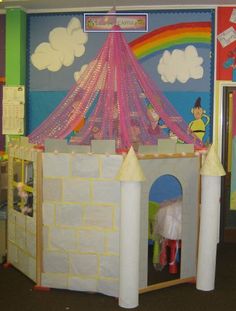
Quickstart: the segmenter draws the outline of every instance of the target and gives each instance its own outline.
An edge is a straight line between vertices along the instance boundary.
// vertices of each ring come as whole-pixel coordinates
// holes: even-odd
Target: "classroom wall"
[[[236,82],[235,58],[236,48],[235,17],[236,7],[217,7],[216,49],[216,53],[217,57],[216,62],[216,81],[214,91],[214,141],[220,157],[222,153],[222,141],[223,115],[223,87],[227,87],[227,85],[231,87],[235,87],[234,83]]]
[[[214,59],[214,10],[201,9],[183,10],[160,10],[148,11],[148,33],[125,33],[126,38],[132,50],[146,71],[156,83],[159,88],[175,108],[184,118],[188,124],[195,119],[191,111],[195,104],[197,98],[201,96],[201,104],[206,113],[210,118],[210,122],[206,127],[204,142],[210,142],[212,138]],[[28,98],[27,133],[31,133],[56,107],[75,83],[75,77],[80,74],[83,66],[94,59],[105,41],[107,33],[86,33],[86,39],[82,30],[83,26],[83,13],[70,13],[62,14],[28,14],[28,56],[27,60],[28,68]],[[78,49],[85,51],[78,57],[64,48],[71,44],[64,44],[61,39],[61,47],[56,37],[61,38],[60,31],[64,32],[67,29],[72,29],[81,37],[82,43]],[[161,74],[157,68],[164,56],[164,52],[168,54],[174,64],[165,69],[165,73]],[[56,44],[59,52],[68,56],[68,63],[60,62],[49,48]],[[185,67],[189,67],[183,77],[181,73]],[[64,40],[70,42],[71,38],[67,36]],[[176,60],[175,52],[180,56]],[[182,28],[184,22],[186,33]],[[55,41],[51,42],[52,34]],[[195,65],[191,66],[198,63],[196,72]],[[194,72],[193,76],[189,72]],[[191,51],[189,56],[188,49]]]
[[[235,81],[236,77],[234,77],[234,68],[235,64],[234,64],[236,57],[236,49],[235,51],[236,45],[235,46],[236,36],[234,28],[236,20],[234,16],[236,7],[219,7],[217,10],[217,34],[216,32],[217,38],[217,80],[226,81]]]
[[[27,38],[29,38],[27,49],[27,64],[28,68],[27,77],[27,82],[29,87],[27,117],[27,132],[30,132],[41,123],[56,106],[65,95],[73,81],[72,75],[65,74],[65,67],[61,72],[60,76],[61,86],[54,87],[48,91],[47,86],[53,86],[56,80],[54,74],[44,69],[39,71],[40,75],[39,78],[34,77],[35,69],[30,60],[31,55],[40,42],[48,42],[48,37],[50,30],[61,25],[65,27],[72,16],[78,17],[82,20],[79,14],[60,14],[27,14],[28,23],[27,26]],[[216,39],[217,45],[217,64],[216,77],[217,81],[233,81],[233,66],[224,67],[224,63],[227,63],[228,58],[227,53],[234,49],[234,42],[223,48],[220,42]],[[220,120],[216,119],[219,113],[218,101],[219,101],[217,89],[213,98],[215,86],[211,85],[211,91],[208,93],[207,98],[203,96],[204,107],[211,117],[213,114],[213,102],[217,105],[214,113],[216,120],[212,120],[207,130],[210,137],[213,131],[215,142],[217,145]],[[217,8],[217,28],[215,32],[213,28],[212,35],[219,35],[230,27],[234,27],[234,22],[231,18],[234,7],[224,7],[222,6]],[[188,105],[186,119],[188,123],[192,117],[190,111],[194,104],[194,98],[187,92],[183,92],[181,96],[176,96],[173,92],[173,97],[167,90],[166,94],[170,100],[179,107],[184,104]],[[199,16],[196,12],[203,16],[206,11],[212,15],[212,18],[208,16],[207,20],[212,20],[214,25],[214,10],[186,10],[186,15],[182,18],[182,10],[169,10],[171,23],[176,21],[176,16],[185,21],[189,20],[186,16],[195,16],[199,21]],[[0,15],[0,21],[1,25],[0,30],[0,40],[3,40],[5,33],[4,29],[5,25],[5,15]],[[89,34],[97,48],[102,47],[95,38],[101,36],[98,34]],[[0,64],[0,77],[4,77],[5,62],[1,59]],[[81,58],[76,60],[75,65],[76,71],[81,68],[83,62]],[[152,14],[158,14],[160,11],[160,16],[166,17],[166,10],[152,12]],[[159,15],[156,15],[156,26],[159,27]],[[151,68],[152,64],[148,65],[144,63],[148,60],[140,60],[144,65]],[[4,50],[4,44],[0,43],[0,52]],[[0,144],[3,145],[3,139],[0,135]],[[210,53],[213,61],[214,49]],[[189,89],[189,85],[186,84],[185,91]],[[96,51],[93,49],[88,49],[92,53]],[[213,78],[214,74],[214,70],[210,74]],[[46,87],[42,87],[41,83],[45,83]],[[4,56],[4,54],[0,54],[0,58]],[[94,56],[90,53],[90,59]],[[166,87],[165,83],[160,85]],[[214,122],[214,128],[211,127]],[[174,89],[174,85],[170,86]],[[153,25],[150,29],[152,31]],[[45,80],[45,73],[47,78]]]
[[[0,15],[0,74],[1,82],[4,82],[5,72],[5,15]]]

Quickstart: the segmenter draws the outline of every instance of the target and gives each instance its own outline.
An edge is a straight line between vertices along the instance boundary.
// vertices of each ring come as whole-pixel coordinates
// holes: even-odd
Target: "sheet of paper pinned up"
[[[235,23],[236,23],[236,9],[233,9],[232,12],[230,19],[230,22]]]
[[[217,36],[217,37],[220,42],[222,46],[222,47],[226,47],[227,46],[233,42],[236,41],[236,32],[233,26],[231,26],[231,27],[227,29],[223,32]]]
[[[4,86],[3,89],[3,112],[2,133],[5,134],[16,134],[20,135],[24,134],[24,129],[25,107],[25,87],[23,86]]]
[[[23,86],[4,86],[3,89],[3,98],[5,102],[10,102],[15,101],[24,103],[25,101],[25,87]]]
[[[23,112],[22,114],[21,108],[18,107],[14,105],[7,105],[7,108],[6,106],[4,107],[3,105],[3,113],[2,132],[4,134],[13,134],[11,135],[17,134],[21,135],[24,134],[24,115],[22,116]]]
[[[3,134],[15,135],[16,134],[20,135],[24,134],[24,119],[16,118],[4,118],[3,121],[3,126],[2,130]]]

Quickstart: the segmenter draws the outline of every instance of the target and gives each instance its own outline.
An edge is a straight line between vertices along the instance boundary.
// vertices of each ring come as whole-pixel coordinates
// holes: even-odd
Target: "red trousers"
[[[163,267],[167,265],[168,263],[169,267],[169,273],[174,274],[178,273],[177,256],[179,248],[180,250],[181,244],[181,240],[177,240],[163,239],[161,248],[160,257],[160,263]],[[171,248],[170,249],[170,255],[168,259],[167,256],[167,247]]]

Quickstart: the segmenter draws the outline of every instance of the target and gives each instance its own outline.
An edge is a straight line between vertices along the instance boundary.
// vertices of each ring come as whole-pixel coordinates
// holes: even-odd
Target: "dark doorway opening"
[[[220,236],[220,242],[231,242],[236,243],[236,211],[230,209],[231,180],[232,168],[232,138],[232,120],[233,98],[234,94],[232,93],[236,91],[236,87],[224,87],[223,90],[222,116],[222,163],[226,172],[226,175],[222,177],[221,198],[221,213]]]

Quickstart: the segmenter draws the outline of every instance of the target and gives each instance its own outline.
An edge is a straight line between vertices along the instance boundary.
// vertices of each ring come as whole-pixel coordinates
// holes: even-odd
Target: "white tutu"
[[[161,235],[163,237],[167,239],[175,240],[179,240],[181,239],[182,227],[182,199],[176,199],[174,200],[166,201],[160,204],[160,207],[156,215],[154,229],[154,234],[156,237]]]

